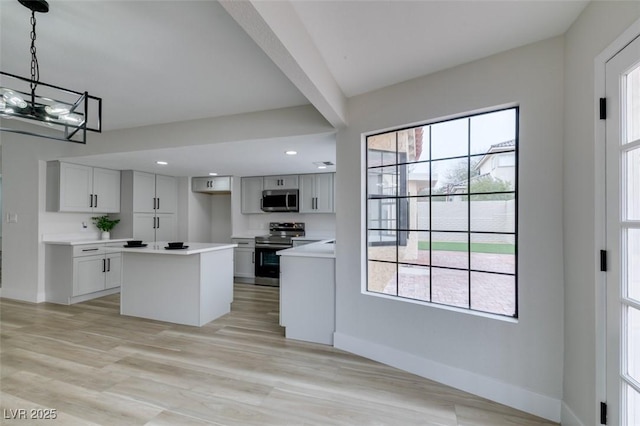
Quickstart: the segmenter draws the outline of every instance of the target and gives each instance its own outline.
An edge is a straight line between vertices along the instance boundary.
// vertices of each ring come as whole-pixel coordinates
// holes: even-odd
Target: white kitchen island
[[[333,335],[335,331],[335,247],[334,240],[326,240],[276,252],[280,257],[280,325],[285,327],[285,336],[289,338],[311,342],[333,345]]]
[[[229,312],[233,296],[233,249],[237,244],[185,243],[186,249],[166,250],[167,242],[148,243],[148,247],[134,248],[122,247],[117,249],[122,255],[121,314],[193,326],[201,326]]]

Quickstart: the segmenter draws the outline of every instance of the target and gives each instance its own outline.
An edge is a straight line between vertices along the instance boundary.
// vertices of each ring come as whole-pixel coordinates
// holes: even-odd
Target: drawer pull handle
[[[100,250],[97,248],[92,248],[90,249],[82,249],[83,252],[96,251]]]

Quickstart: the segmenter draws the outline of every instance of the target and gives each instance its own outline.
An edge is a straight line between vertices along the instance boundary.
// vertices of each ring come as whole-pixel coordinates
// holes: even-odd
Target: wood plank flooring
[[[555,424],[390,367],[326,346],[284,339],[283,329],[278,325],[278,289],[236,283],[231,313],[200,328],[177,325],[119,315],[119,294],[70,306],[25,303],[0,299],[0,424],[121,425],[465,425],[548,425]],[[55,409],[57,419],[37,421],[29,418],[31,409]],[[24,408],[28,420],[10,418]]]

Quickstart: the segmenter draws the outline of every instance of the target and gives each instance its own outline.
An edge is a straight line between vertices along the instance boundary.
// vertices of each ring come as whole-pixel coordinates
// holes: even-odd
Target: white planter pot
[[[106,231],[104,231],[103,233],[102,231],[101,238],[103,240],[109,240],[110,238],[110,232]]]

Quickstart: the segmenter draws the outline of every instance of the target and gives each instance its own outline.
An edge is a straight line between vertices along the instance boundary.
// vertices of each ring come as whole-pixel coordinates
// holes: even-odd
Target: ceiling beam
[[[325,118],[335,128],[345,127],[347,123],[346,110],[346,98],[326,64],[299,17],[289,1],[270,2],[250,0],[243,1],[231,0],[218,0],[233,18],[281,70],[287,77]]]

